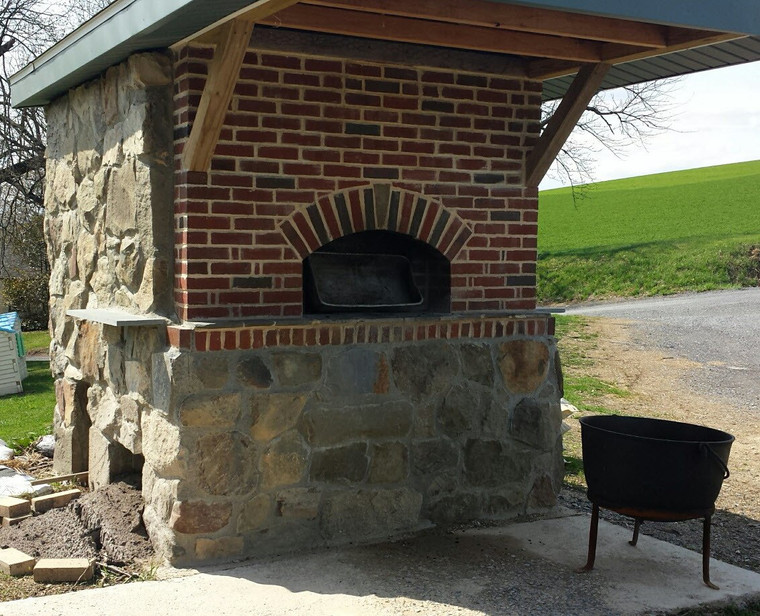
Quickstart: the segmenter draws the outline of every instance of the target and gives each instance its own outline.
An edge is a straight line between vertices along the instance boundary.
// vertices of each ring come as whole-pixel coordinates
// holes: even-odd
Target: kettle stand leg
[[[598,532],[599,509],[598,505],[593,504],[591,521],[589,535],[588,554],[587,561],[584,567],[581,568],[581,571],[592,571],[595,561]]]

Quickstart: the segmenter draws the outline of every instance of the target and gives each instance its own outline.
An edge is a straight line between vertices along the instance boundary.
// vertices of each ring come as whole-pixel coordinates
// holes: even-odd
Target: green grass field
[[[539,302],[544,303],[577,301],[590,298],[662,294],[756,285],[760,278],[760,161],[756,161],[604,182],[590,188],[585,198],[574,200],[570,188],[545,191],[540,194],[538,283]]]

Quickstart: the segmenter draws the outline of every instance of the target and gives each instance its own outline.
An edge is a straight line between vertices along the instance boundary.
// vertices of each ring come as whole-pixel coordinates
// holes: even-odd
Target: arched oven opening
[[[410,236],[383,230],[374,230],[350,234],[328,243],[303,260],[303,280],[304,314],[450,313],[450,263],[447,258],[431,246]]]

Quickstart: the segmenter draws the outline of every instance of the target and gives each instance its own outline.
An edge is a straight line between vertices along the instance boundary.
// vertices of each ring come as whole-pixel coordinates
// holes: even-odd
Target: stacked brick
[[[76,582],[90,580],[94,574],[94,564],[87,559],[77,558],[52,559],[42,558],[38,560],[16,548],[8,547],[0,550],[0,572],[12,576],[23,576],[33,574],[34,580],[39,583]],[[13,497],[0,497],[0,513],[4,526],[16,525],[31,517],[33,512],[42,513],[50,509],[65,506],[73,499],[78,498],[81,493],[77,488],[27,500]]]
[[[209,173],[183,172],[179,161],[204,85],[211,48],[187,47],[179,52],[175,65],[175,232],[175,298],[178,314],[185,319],[212,319],[296,316],[302,315],[301,260],[317,247],[348,232],[374,228],[401,232],[432,243],[452,261],[452,311],[461,312],[534,309],[537,219],[537,190],[523,185],[523,160],[539,134],[540,82],[483,74],[411,68],[300,55],[250,51],[246,57]]]

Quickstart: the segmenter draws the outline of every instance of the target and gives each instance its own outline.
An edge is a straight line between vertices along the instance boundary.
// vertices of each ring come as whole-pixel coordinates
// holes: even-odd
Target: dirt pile
[[[124,567],[128,572],[135,573],[153,556],[153,550],[142,522],[142,499],[140,490],[124,482],[119,482],[93,492],[86,493],[63,509],[55,509],[28,519],[15,526],[0,528],[0,548],[13,547],[37,558],[82,558],[95,559],[98,564]]]

